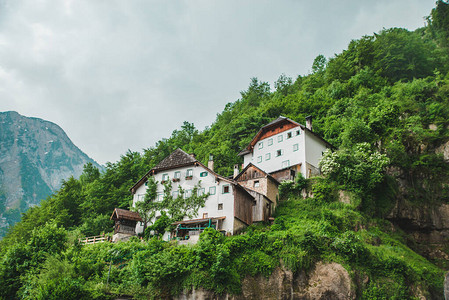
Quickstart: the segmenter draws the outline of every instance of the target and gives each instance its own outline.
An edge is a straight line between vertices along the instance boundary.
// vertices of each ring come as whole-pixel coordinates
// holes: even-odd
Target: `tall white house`
[[[194,190],[194,186],[201,185],[197,192],[200,194],[208,194],[204,207],[200,208],[197,214],[194,218],[190,218],[186,217],[175,224],[177,229],[171,233],[171,237],[195,239],[204,228],[213,225],[214,228],[226,234],[234,234],[252,223],[252,212],[255,201],[254,197],[243,187],[233,180],[219,175],[213,171],[213,164],[207,167],[200,162],[193,156],[186,153],[182,149],[177,149],[148,172],[130,189],[133,195],[133,208],[138,201],[143,201],[147,188],[148,177],[153,176],[157,184],[157,196],[156,201],[162,201],[164,196],[164,183],[170,181],[172,185],[172,194],[173,198],[178,197],[180,186],[184,191],[184,196],[189,197]],[[142,223],[136,224],[136,233],[142,233],[144,227]],[[157,212],[155,218],[149,222],[148,226],[153,223],[161,216],[161,212]],[[167,240],[169,232],[163,237]]]
[[[279,181],[287,179],[291,179],[299,172],[306,178],[319,174],[319,162],[323,153],[326,149],[332,146],[312,130],[312,121],[310,116],[306,120],[307,126],[302,125],[290,119],[282,116],[272,122],[262,127],[245,149],[238,154],[244,158],[244,168],[250,163],[270,174]]]

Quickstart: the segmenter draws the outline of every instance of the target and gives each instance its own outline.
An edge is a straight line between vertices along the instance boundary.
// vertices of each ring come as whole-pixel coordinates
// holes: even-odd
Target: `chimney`
[[[213,171],[214,163],[213,159],[213,155],[211,154],[209,155],[208,168]]]
[[[237,176],[239,173],[239,168],[238,164],[235,164],[234,167],[233,178],[237,177]]]
[[[312,129],[312,116],[310,115],[306,117],[306,128],[310,130],[310,131],[314,131]]]

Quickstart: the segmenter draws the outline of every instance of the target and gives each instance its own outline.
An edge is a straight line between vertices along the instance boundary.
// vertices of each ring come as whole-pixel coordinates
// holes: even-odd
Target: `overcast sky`
[[[435,0],[404,0],[274,1],[221,1],[203,0],[174,1],[88,0],[82,1],[0,0],[0,111],[14,110],[25,116],[39,117],[58,124],[81,150],[100,163],[117,161],[128,149],[139,151],[154,145],[159,139],[167,137],[185,121],[193,122],[200,131],[212,123],[227,103],[239,99],[241,90],[246,90],[252,76],[272,84],[283,73],[293,78],[309,73],[314,58],[320,54],[330,57],[346,48],[351,39],[357,39],[389,27],[402,27],[412,30],[424,26],[424,19],[435,5]]]

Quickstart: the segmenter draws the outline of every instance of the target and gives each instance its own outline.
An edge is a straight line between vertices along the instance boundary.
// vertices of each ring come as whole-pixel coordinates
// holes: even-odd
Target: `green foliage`
[[[74,295],[79,298],[106,297],[106,293],[129,294],[143,298],[168,298],[181,290],[201,287],[220,293],[240,293],[242,279],[249,275],[267,275],[281,265],[295,272],[311,269],[318,260],[341,262],[354,273],[361,272],[370,278],[358,296],[362,298],[411,298],[412,286],[419,286],[437,298],[442,290],[442,271],[405,246],[405,239],[371,216],[386,217],[393,206],[399,189],[396,181],[401,180],[403,194],[408,200],[429,204],[449,201],[449,171],[447,162],[435,151],[449,140],[449,98],[447,2],[438,1],[429,18],[427,27],[411,32],[401,28],[386,29],[376,34],[351,41],[346,50],[328,59],[320,54],[313,62],[311,74],[294,80],[282,74],[274,84],[275,91],[271,92],[269,83],[253,78],[239,100],[227,104],[211,126],[199,132],[189,121],[142,153],[129,151],[114,163],[108,163],[103,174],[88,163],[79,180],[72,178],[65,181],[59,191],[41,202],[41,206],[30,208],[0,243],[0,281],[4,287],[0,292],[0,298],[13,299],[19,297],[47,298]],[[295,182],[284,182],[280,186],[281,201],[277,207],[274,224],[270,226],[251,226],[244,234],[227,238],[212,230],[205,231],[196,246],[179,247],[153,237],[144,242],[132,241],[125,243],[82,246],[68,241],[67,232],[94,235],[113,229],[108,218],[115,207],[128,208],[132,198],[129,188],[149,170],[178,147],[195,155],[204,164],[213,153],[216,172],[226,176],[232,175],[232,165],[242,163],[242,158],[237,156],[262,126],[275,119],[281,114],[299,122],[309,115],[314,116],[314,131],[330,142],[337,150],[325,153],[321,166],[326,178],[306,180],[298,176]],[[172,198],[167,182],[163,204],[168,212],[144,232],[148,238],[150,230],[162,235],[171,221],[194,215],[207,197],[198,196],[196,187],[191,197]],[[143,217],[153,218],[152,211],[160,210],[150,176],[148,194],[138,207]],[[350,205],[336,202],[341,191],[348,192],[362,204]],[[313,198],[297,199],[304,188],[312,191]],[[108,286],[106,282],[110,263],[111,273]],[[19,216],[19,209],[6,212]]]
[[[371,150],[370,144],[365,143],[360,144],[356,144],[353,149],[344,149],[333,152],[327,150],[324,154],[320,164],[323,174],[334,180],[340,184],[345,185],[353,190],[370,191],[376,187],[383,179],[385,175],[384,171],[389,162],[388,157],[376,151]]]

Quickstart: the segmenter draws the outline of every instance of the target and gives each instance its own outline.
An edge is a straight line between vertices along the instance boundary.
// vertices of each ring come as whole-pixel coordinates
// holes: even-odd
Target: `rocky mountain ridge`
[[[42,119],[23,116],[13,111],[0,112],[0,212],[1,219],[0,227],[10,225],[20,218],[20,213],[24,212],[30,207],[38,204],[61,186],[62,180],[69,178],[70,176],[79,177],[83,170],[83,166],[89,162],[101,169],[102,167],[75,146],[63,130],[58,125]]]

